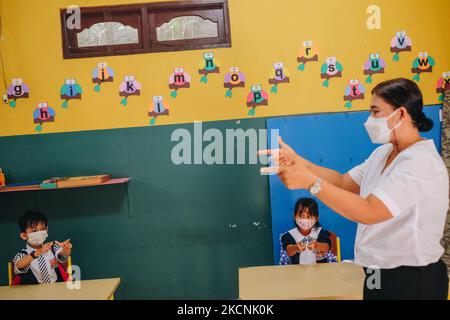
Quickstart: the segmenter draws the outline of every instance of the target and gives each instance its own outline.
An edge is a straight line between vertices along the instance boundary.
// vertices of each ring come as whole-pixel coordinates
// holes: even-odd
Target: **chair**
[[[330,231],[329,230],[331,243],[331,247],[330,251],[336,256],[338,262],[341,262],[341,253],[340,242],[340,238],[336,236],[336,235],[334,232]]]
[[[67,262],[63,264],[62,264],[64,268],[68,273],[68,281],[72,281],[72,273],[71,271],[72,267],[72,263],[71,256],[69,256]]]
[[[12,283],[14,275],[13,268],[13,264],[12,262],[8,262],[8,285],[11,286],[12,286]]]

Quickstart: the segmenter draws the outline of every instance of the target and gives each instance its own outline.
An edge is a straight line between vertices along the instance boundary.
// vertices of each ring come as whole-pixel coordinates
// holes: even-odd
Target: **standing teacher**
[[[419,133],[431,130],[434,123],[423,114],[423,99],[419,87],[412,81],[400,78],[379,83],[372,91],[371,114],[364,125],[373,143],[382,144],[369,157],[365,162],[344,174],[313,164],[300,156],[280,139],[280,149],[260,151],[260,154],[270,154],[272,159],[277,166],[261,169],[266,173],[276,173],[288,189],[308,189],[311,193],[336,212],[346,218],[358,223],[355,245],[355,263],[362,266],[366,275],[363,293],[365,299],[447,299],[448,291],[448,282],[447,267],[441,260],[444,250],[440,243],[443,234],[447,211],[449,206],[449,180],[447,170],[432,140],[423,139]],[[374,274],[370,268],[379,268],[380,281],[381,287],[374,287],[369,283]]]

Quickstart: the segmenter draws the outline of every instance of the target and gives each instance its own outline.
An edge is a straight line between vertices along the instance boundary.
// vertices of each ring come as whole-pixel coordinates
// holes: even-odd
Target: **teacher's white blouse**
[[[394,217],[384,222],[372,225],[358,224],[355,246],[355,263],[364,267],[375,266],[387,269],[395,268],[399,266],[424,266],[439,261],[444,251],[440,243],[442,239],[449,202],[449,181],[447,169],[434,144],[433,140],[422,140],[402,151],[386,169],[382,172],[388,157],[393,149],[393,144],[383,145],[376,149],[365,162],[349,171],[349,175],[360,187],[360,196],[365,197],[372,194],[382,201]]]

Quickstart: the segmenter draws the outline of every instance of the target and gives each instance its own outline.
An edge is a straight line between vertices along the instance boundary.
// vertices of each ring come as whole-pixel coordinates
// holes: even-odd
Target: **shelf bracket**
[[[130,199],[129,190],[129,184],[131,181],[131,180],[125,183],[125,190],[127,198],[127,204],[129,216],[131,218],[133,217],[132,204]]]

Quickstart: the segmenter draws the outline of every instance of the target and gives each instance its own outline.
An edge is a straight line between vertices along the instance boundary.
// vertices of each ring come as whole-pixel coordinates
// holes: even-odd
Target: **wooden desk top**
[[[286,300],[307,299],[360,300],[363,296],[363,291],[364,273],[361,267],[351,263],[325,263],[327,264],[303,265],[272,266],[243,268],[239,269],[239,297],[243,300]]]
[[[9,287],[0,287],[0,300],[108,300],[114,293],[120,283],[120,278],[116,278],[112,279],[92,280],[81,281],[81,289],[75,289],[71,290],[67,288],[67,283],[62,282],[50,284],[28,285]]]

